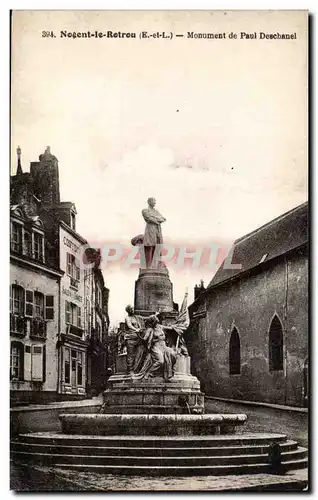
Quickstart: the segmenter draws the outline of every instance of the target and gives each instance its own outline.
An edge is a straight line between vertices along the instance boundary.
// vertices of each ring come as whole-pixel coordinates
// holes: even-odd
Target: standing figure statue
[[[152,266],[155,249],[157,244],[162,244],[163,240],[161,228],[161,224],[167,220],[155,209],[156,202],[155,198],[150,198],[147,200],[148,204],[148,208],[142,210],[142,214],[144,219],[146,223],[145,234],[144,232],[143,243],[145,252],[146,266],[148,268]]]

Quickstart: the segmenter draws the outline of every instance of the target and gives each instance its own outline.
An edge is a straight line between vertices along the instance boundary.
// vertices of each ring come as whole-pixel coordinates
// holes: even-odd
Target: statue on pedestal
[[[156,267],[156,263],[153,262],[154,258],[155,250],[157,244],[162,244],[163,242],[162,232],[161,228],[161,224],[167,220],[161,215],[159,211],[155,209],[156,202],[155,198],[152,197],[147,200],[148,208],[142,210],[142,215],[146,223],[144,235],[139,235],[131,240],[132,245],[143,245],[145,254],[146,268]]]
[[[164,314],[173,312],[172,286],[168,276],[168,271],[162,262],[156,262],[155,255],[156,246],[163,243],[161,225],[166,219],[155,209],[156,199],[149,197],[147,209],[141,211],[146,224],[144,235],[137,236],[131,240],[132,244],[142,246],[145,254],[147,271],[141,269],[139,281],[137,281],[135,297],[142,300],[135,300],[142,312],[158,310],[158,312],[149,316],[136,315],[132,306],[126,306],[127,315],[125,322],[126,327],[125,340],[127,351],[127,373],[134,378],[138,379],[159,376],[168,379],[173,376],[177,355],[188,356],[188,352],[183,339],[183,333],[189,325],[189,319],[187,307],[187,293],[186,293],[179,313],[177,317],[173,314],[168,322]],[[163,306],[161,317],[159,321],[160,306]]]

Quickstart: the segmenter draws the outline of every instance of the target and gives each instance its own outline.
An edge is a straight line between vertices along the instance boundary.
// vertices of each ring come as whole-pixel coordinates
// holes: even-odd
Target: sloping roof
[[[235,241],[231,250],[232,258],[228,260],[233,264],[241,264],[241,269],[224,269],[224,261],[209,284],[208,288],[212,287],[235,276],[252,269],[264,262],[285,254],[291,250],[300,246],[308,241],[308,201],[269,222],[263,226]]]

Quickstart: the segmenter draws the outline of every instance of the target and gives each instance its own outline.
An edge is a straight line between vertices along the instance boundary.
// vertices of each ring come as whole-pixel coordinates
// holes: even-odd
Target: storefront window
[[[77,366],[77,383],[78,385],[82,385],[83,381],[82,380],[82,352],[78,351]]]

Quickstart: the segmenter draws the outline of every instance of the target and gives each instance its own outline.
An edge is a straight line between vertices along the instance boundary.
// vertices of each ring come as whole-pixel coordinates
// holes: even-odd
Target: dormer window
[[[24,231],[24,238],[23,251],[24,255],[31,257],[32,257],[32,232],[25,230]]]
[[[44,239],[42,234],[35,232],[34,235],[34,257],[36,260],[43,261],[44,253],[44,248],[43,250],[44,244]]]
[[[72,228],[75,232],[76,228],[76,220],[75,213],[73,212],[71,212],[71,230]]]
[[[11,251],[15,253],[19,253],[26,257],[42,262],[45,262],[44,245],[44,230],[42,222],[37,215],[32,217],[27,217],[22,222],[12,217],[11,224]],[[15,210],[15,215],[17,215],[17,210]]]
[[[20,253],[22,253],[22,225],[18,223],[14,222],[12,222],[11,229],[11,247],[12,251]]]

